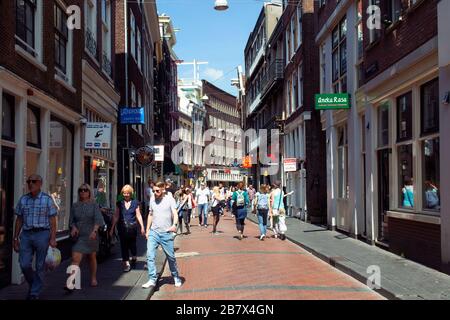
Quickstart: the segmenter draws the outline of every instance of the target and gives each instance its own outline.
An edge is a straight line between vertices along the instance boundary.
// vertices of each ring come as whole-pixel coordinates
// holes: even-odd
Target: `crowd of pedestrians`
[[[235,221],[239,241],[245,238],[245,222],[249,212],[257,215],[260,233],[259,238],[262,242],[268,235],[268,230],[272,229],[274,238],[284,240],[287,229],[285,221],[286,213],[284,202],[285,195],[278,182],[271,185],[261,185],[258,191],[250,184],[247,189],[242,182],[227,189],[221,182],[210,190],[204,182],[199,183],[197,188],[182,185],[178,188],[170,181],[154,183],[149,179],[143,203],[138,200],[132,186],[125,185],[118,196],[115,210],[107,235],[113,239],[117,231],[120,244],[123,271],[128,272],[137,266],[137,240],[140,235],[147,240],[147,260],[148,280],[142,287],[147,288],[156,285],[157,275],[155,260],[157,249],[161,247],[167,258],[176,288],[182,285],[174,250],[174,240],[177,234],[189,236],[194,219],[198,216],[198,227],[208,229],[208,217],[212,217],[212,235],[220,234],[219,227],[221,217],[228,213]],[[44,285],[45,263],[48,250],[57,246],[56,237],[57,205],[51,196],[41,191],[42,178],[34,173],[27,180],[29,192],[21,197],[16,208],[16,221],[14,239],[14,250],[19,253],[19,260],[22,271],[29,286],[28,299],[38,299]],[[73,242],[71,265],[79,267],[84,255],[88,258],[90,270],[90,286],[98,287],[97,274],[97,253],[99,249],[99,231],[107,225],[103,214],[105,205],[100,205],[88,184],[82,184],[78,189],[78,201],[72,205],[69,222],[70,236]],[[36,261],[34,271],[32,265],[33,259]],[[65,284],[64,289],[74,291]]]

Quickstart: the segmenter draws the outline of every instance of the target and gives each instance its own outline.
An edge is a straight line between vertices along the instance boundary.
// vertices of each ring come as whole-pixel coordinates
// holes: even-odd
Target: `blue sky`
[[[179,59],[189,62],[195,60],[206,61],[210,64],[200,66],[200,76],[222,89],[233,94],[237,93],[236,89],[230,85],[230,79],[237,78],[236,66],[241,65],[244,69],[244,50],[249,34],[253,29],[265,0],[228,0],[229,9],[225,11],[214,11],[214,0],[157,0],[158,14],[165,14],[171,17],[174,28],[181,30],[176,34],[177,43],[174,49]],[[179,77],[188,77],[192,78],[193,72],[192,66],[179,66]]]

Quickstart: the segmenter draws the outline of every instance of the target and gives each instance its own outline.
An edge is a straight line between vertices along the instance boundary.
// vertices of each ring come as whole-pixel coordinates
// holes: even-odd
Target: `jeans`
[[[24,230],[20,237],[19,261],[21,269],[30,287],[29,294],[33,296],[39,296],[42,290],[43,286],[45,270],[45,260],[49,246],[50,230],[36,231],[38,232],[28,231]],[[36,252],[36,272],[33,270],[32,265],[33,257]]]
[[[152,230],[151,229],[147,243],[147,264],[148,270],[149,280],[156,282],[157,278],[157,272],[155,263],[156,251],[160,244],[161,245],[166,255],[173,278],[174,277],[178,277],[179,275],[178,269],[175,256],[174,247],[174,233],[168,232],[162,233],[158,233]]]
[[[208,209],[208,205],[207,203],[205,204],[199,204],[198,206],[199,214],[199,218],[200,224],[205,225],[207,225]],[[203,224],[202,221],[202,219],[203,220]],[[203,216],[203,219],[202,218]]]
[[[185,210],[181,210],[179,213],[179,221],[178,228],[183,234],[183,220],[186,227],[188,233],[190,233],[190,229],[189,225],[190,221],[190,211],[192,211],[187,209]]]
[[[267,232],[267,223],[268,213],[268,209],[258,209],[258,213],[257,215],[259,223],[260,233],[260,234],[265,236]]]

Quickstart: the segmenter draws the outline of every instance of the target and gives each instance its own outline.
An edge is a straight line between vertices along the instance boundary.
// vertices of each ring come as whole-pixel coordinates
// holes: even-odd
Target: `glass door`
[[[0,288],[9,285],[11,281],[12,249],[13,227],[14,203],[14,150],[6,147],[2,147],[1,160],[1,177],[0,200]]]
[[[384,149],[379,151],[378,152],[378,166],[379,204],[379,216],[378,241],[387,243],[389,238],[388,235],[388,224],[387,211],[389,210],[390,198],[390,180],[389,182],[390,174],[389,166],[391,149]]]

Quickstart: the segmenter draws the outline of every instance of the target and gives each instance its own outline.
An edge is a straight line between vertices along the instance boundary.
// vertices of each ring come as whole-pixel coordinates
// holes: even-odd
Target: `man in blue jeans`
[[[197,202],[199,213],[199,226],[203,226],[207,227],[208,226],[207,222],[209,202],[211,197],[210,190],[206,187],[205,182],[201,183],[201,187],[196,193]]]
[[[174,198],[165,194],[165,183],[159,182],[153,187],[154,197],[150,200],[148,220],[146,229],[147,247],[147,263],[149,278],[148,282],[142,285],[143,288],[149,288],[156,285],[157,277],[157,272],[155,263],[156,251],[160,244],[166,255],[174,281],[176,287],[180,287],[182,284],[179,274],[174,251],[174,239],[177,228],[178,220],[178,215],[176,203]]]
[[[42,182],[42,178],[38,175],[32,175],[27,179],[27,183],[30,193],[22,196],[17,205],[15,213],[17,217],[15,226],[14,243],[14,250],[19,253],[19,261],[22,271],[29,286],[29,290],[27,299],[32,300],[38,299],[43,287],[45,268],[45,260],[49,246],[56,248],[56,222],[57,210],[54,202],[50,195],[41,192]],[[33,257],[36,252],[36,272],[33,271],[32,265]]]

